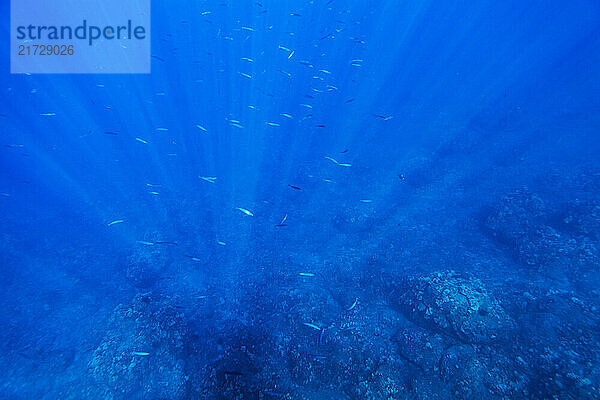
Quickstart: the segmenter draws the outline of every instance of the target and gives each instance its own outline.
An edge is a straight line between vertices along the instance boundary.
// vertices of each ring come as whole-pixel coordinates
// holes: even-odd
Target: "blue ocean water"
[[[10,75],[8,41],[1,42],[0,119],[0,399],[598,399],[600,383],[600,6],[596,0],[479,2],[300,0],[223,1],[152,2],[152,73],[148,75]],[[11,22],[4,17],[0,28],[7,38]],[[2,14],[9,16],[9,3],[3,2]]]

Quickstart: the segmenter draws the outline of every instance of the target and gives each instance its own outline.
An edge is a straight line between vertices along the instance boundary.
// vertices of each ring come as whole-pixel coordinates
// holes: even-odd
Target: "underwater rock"
[[[396,347],[390,338],[402,323],[407,323],[402,314],[382,301],[376,303],[357,292],[350,296],[336,298],[327,284],[318,276],[308,278],[297,275],[294,267],[294,273],[287,275],[275,270],[267,272],[269,279],[248,284],[240,284],[244,294],[233,304],[223,306],[230,307],[229,318],[211,325],[210,332],[201,332],[202,341],[194,342],[194,354],[206,354],[208,348],[221,348],[212,361],[199,363],[190,370],[192,391],[197,398],[300,399],[326,398],[331,399],[403,399],[411,391],[421,371],[403,360],[392,350]]]
[[[569,281],[587,293],[596,287],[595,283],[600,277],[600,255],[595,244],[587,238],[576,239],[547,226],[541,226],[536,229],[522,236],[515,244],[515,250],[518,260],[531,268],[551,278],[555,281],[565,283]]]
[[[519,356],[517,365],[525,365],[531,380],[529,387],[534,398],[568,398],[587,399],[597,398],[596,389],[600,380],[600,335],[597,328],[600,323],[600,313],[597,306],[577,297],[575,292],[551,289],[537,294],[533,300],[535,312],[529,313],[521,325],[522,329],[519,336],[525,340],[524,349]]]
[[[481,281],[473,277],[461,276],[451,271],[435,273],[427,276],[407,278],[393,291],[397,294],[391,299],[401,307],[408,319],[427,329],[435,330],[452,336],[466,343],[486,343],[497,341],[508,340],[515,327],[515,323],[506,313],[495,298],[487,292]]]
[[[570,280],[586,291],[592,288],[589,282],[594,282],[600,275],[600,255],[593,240],[600,227],[600,206],[592,202],[579,202],[562,218],[562,222],[551,226],[556,219],[551,211],[540,198],[530,193],[526,189],[522,189],[506,197],[499,208],[488,217],[485,223],[487,230],[499,241],[510,246],[516,260],[533,270],[540,272],[558,282],[566,283]]]
[[[398,331],[394,336],[394,340],[398,345],[398,351],[402,358],[424,371],[431,372],[437,372],[439,368],[439,362],[444,353],[445,347],[447,347],[446,339],[439,334],[430,332],[422,328],[415,326],[409,326]]]
[[[400,356],[419,371],[419,379],[413,380],[413,385],[419,385],[419,393],[424,390],[423,381],[427,379],[434,388],[434,395],[449,391],[444,398],[471,399],[492,399],[511,398],[522,396],[528,381],[523,374],[515,371],[515,367],[503,352],[510,351],[509,340],[516,331],[514,322],[484,288],[479,280],[469,277],[462,277],[452,272],[445,272],[406,280],[402,287],[406,294],[401,297],[400,303],[409,318],[420,326],[408,326],[400,329],[394,336]]]
[[[585,201],[575,200],[567,205],[566,210],[562,216],[562,222],[567,230],[568,229],[577,235],[584,236],[596,241],[600,240],[600,202],[596,201]]]
[[[184,398],[187,383],[182,356],[186,334],[186,329],[182,314],[178,313],[170,304],[170,298],[148,294],[140,294],[135,297],[130,305],[120,305],[116,307],[103,340],[94,352],[89,364],[91,374],[100,385],[110,390],[115,399],[164,399],[174,400]]]
[[[484,225],[491,235],[498,240],[506,244],[513,245],[526,233],[535,229],[544,222],[549,212],[548,207],[541,198],[531,193],[526,187],[520,189],[505,197],[499,207],[492,212],[485,220]]]
[[[259,398],[262,393],[279,393],[283,395],[289,391],[282,378],[286,375],[281,366],[285,364],[275,343],[277,339],[270,337],[268,332],[257,325],[247,325],[238,321],[229,321],[224,324],[226,328],[219,330],[219,334],[223,348],[221,356],[210,367],[214,377],[209,385],[213,394],[221,395],[225,398]]]
[[[370,379],[361,381],[355,388],[357,396],[352,398],[359,398],[369,400],[385,399],[390,400],[399,400],[407,398],[412,388],[410,381],[403,379],[405,374],[399,374],[398,371],[402,370],[406,371],[411,368],[399,361],[397,362],[388,362],[378,367]]]
[[[587,279],[588,274],[594,274],[594,278],[598,277],[600,257],[596,246],[587,238],[577,240],[548,226],[540,226],[535,230],[521,237],[515,245],[515,249],[518,260],[558,280],[564,276],[576,283]]]
[[[342,392],[325,389],[299,388],[293,392],[293,395],[279,395],[275,392],[268,392],[261,398],[266,400],[271,399],[278,399],[309,400],[323,399],[332,400],[351,400],[352,398]]]
[[[598,399],[598,382],[600,382],[600,371],[596,356],[593,361],[588,359],[589,354],[598,354],[598,345],[596,344],[590,348],[582,347],[580,350],[571,345],[562,345],[558,348],[546,348],[536,357],[535,362],[538,378],[531,387],[537,398]]]
[[[161,274],[166,268],[168,261],[168,255],[166,251],[157,247],[147,246],[136,247],[133,253],[129,257],[127,261],[127,265],[125,270],[126,278],[133,286],[140,288],[151,288],[159,279]]]
[[[440,362],[440,370],[443,380],[450,385],[454,394],[453,398],[460,399],[491,399],[527,398],[527,380],[521,372],[515,370],[515,364],[502,354],[493,351],[493,356],[487,356],[476,351],[476,347],[468,345],[458,345],[447,348]]]
[[[186,347],[187,354],[186,365],[189,377],[188,398],[199,399],[249,399],[292,398],[286,395],[292,390],[286,379],[286,362],[283,357],[284,346],[281,335],[274,335],[269,328],[268,315],[264,314],[260,306],[254,303],[238,302],[239,299],[221,298],[188,321],[192,333]],[[208,314],[209,308],[214,310]]]
[[[568,249],[577,245],[574,240],[563,237],[559,232],[548,226],[542,225],[523,234],[515,243],[515,250],[518,261],[531,266],[536,266],[542,271],[568,251]]]
[[[524,392],[527,380],[522,373],[516,371],[514,366],[505,355],[490,347],[486,347],[486,351],[494,355],[485,354],[482,349],[474,345],[461,343],[451,337],[431,332],[415,326],[411,326],[402,329],[395,335],[399,353],[409,364],[417,368],[418,378],[412,381],[412,385],[418,385],[418,393],[423,393],[427,390],[432,391],[437,395],[449,391],[444,398],[477,399],[489,399],[512,398]],[[425,380],[429,383],[430,388],[424,387]]]

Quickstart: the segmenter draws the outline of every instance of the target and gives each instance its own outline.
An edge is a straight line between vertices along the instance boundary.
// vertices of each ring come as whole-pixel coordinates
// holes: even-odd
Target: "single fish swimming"
[[[115,220],[111,222],[108,223],[109,228],[111,226],[125,222],[125,220],[121,219],[119,220]]]
[[[319,331],[322,329],[320,327],[314,324],[305,322],[304,325],[312,328]]]
[[[358,302],[358,298],[356,298],[356,299],[352,305],[346,310],[349,311],[355,308]]]
[[[236,207],[236,209],[240,211],[249,216],[252,216],[253,218],[254,214],[252,212],[246,209],[240,207]]]

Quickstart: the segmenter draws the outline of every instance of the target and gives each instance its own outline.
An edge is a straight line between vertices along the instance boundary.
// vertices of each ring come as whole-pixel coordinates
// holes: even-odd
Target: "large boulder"
[[[410,320],[425,328],[446,334],[466,343],[487,343],[508,339],[515,328],[515,324],[494,297],[487,292],[481,281],[473,277],[459,275],[452,271],[447,271],[424,276],[407,278],[394,290],[395,296],[392,300],[396,302]]]

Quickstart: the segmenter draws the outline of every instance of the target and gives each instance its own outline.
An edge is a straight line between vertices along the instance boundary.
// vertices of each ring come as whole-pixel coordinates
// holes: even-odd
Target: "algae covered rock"
[[[506,313],[495,298],[487,292],[481,281],[473,277],[460,276],[453,271],[436,273],[425,276],[408,278],[402,282],[396,293],[400,293],[395,300],[410,320],[428,329],[436,330],[447,334],[467,343],[486,343],[503,339],[508,339],[515,326],[514,322]]]
[[[91,374],[101,386],[108,389],[116,399],[183,399],[186,391],[187,381],[184,371],[183,351],[186,331],[182,315],[171,305],[168,297],[148,295],[137,295],[129,305],[119,305],[114,312],[103,340],[94,352],[89,364]]]

